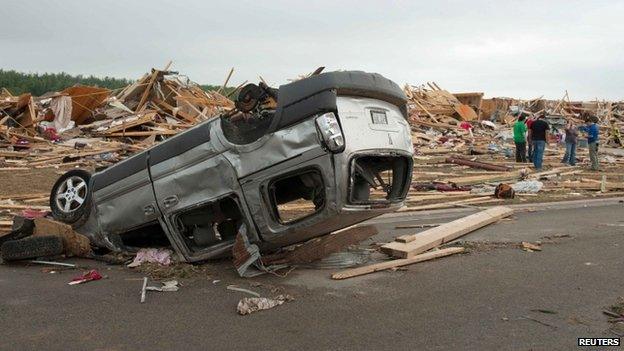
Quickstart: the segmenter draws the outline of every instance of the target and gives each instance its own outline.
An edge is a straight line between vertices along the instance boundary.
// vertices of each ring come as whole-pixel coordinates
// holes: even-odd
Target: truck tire
[[[10,233],[0,236],[0,247],[5,241],[18,240],[27,237],[33,234],[34,228],[34,220],[30,219],[20,216],[15,216],[13,219],[12,230]]]
[[[76,228],[83,224],[87,220],[91,210],[91,186],[90,182],[91,176],[89,172],[77,169],[71,170],[62,175],[53,186],[50,196],[50,206],[53,217],[57,220],[71,225]]]
[[[0,252],[3,260],[7,261],[11,261],[61,255],[64,251],[63,242],[61,237],[55,236],[33,236],[22,239],[4,242],[0,248]]]

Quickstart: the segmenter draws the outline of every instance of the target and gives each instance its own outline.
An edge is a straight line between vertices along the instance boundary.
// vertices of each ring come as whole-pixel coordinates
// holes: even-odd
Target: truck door
[[[156,203],[150,180],[147,164],[147,152],[142,152],[94,175],[93,182],[94,198],[99,224],[105,233],[122,233],[150,222],[156,221],[160,215]]]
[[[239,225],[246,221],[246,206],[242,205],[243,198],[236,174],[229,161],[216,151],[210,141],[210,131],[209,124],[202,124],[167,141],[150,150],[149,165],[154,191],[159,208],[162,214],[162,224],[166,227],[170,241],[187,260],[192,261],[209,258],[228,250],[233,243]]]

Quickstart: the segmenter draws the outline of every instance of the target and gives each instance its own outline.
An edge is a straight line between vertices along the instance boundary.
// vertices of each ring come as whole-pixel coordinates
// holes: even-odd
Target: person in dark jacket
[[[533,158],[532,160],[536,170],[542,170],[543,158],[546,144],[547,144],[550,125],[544,120],[545,114],[540,114],[538,119],[533,122],[530,127],[530,132],[533,145]]]
[[[527,127],[527,140],[528,152],[527,157],[529,162],[533,162],[533,145],[531,135],[531,126],[532,124],[536,119],[535,115],[531,116],[525,120],[525,123]]]

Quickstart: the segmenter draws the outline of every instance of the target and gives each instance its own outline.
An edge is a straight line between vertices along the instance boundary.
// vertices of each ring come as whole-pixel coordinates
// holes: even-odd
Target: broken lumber
[[[404,259],[400,259],[383,262],[378,263],[346,270],[332,274],[332,279],[344,279],[393,268],[412,264],[450,255],[462,252],[466,249],[462,247],[452,247],[439,250],[428,252]]]
[[[506,207],[499,206],[482,211],[416,234],[400,236],[393,242],[386,244],[381,247],[381,251],[392,256],[402,258],[409,258],[445,243],[456,239],[459,237],[511,215],[513,213],[513,209]]]
[[[463,165],[473,168],[485,169],[486,170],[506,172],[511,170],[511,168],[506,166],[497,165],[489,163],[474,161],[458,157],[446,157],[446,163],[450,163],[454,164]]]
[[[457,207],[457,206],[461,207],[461,205],[469,205],[489,203],[496,202],[502,202],[502,199],[493,199],[490,194],[485,194],[483,195],[475,195],[475,197],[470,198],[461,200],[424,205],[407,207],[400,208],[397,212],[406,212],[428,210],[448,208]]]
[[[458,177],[450,178],[442,180],[441,182],[452,183],[458,186],[471,185],[493,182],[508,181],[520,179],[521,175],[520,170],[515,172],[510,172],[506,174],[484,175],[472,176]]]
[[[311,239],[293,250],[281,255],[280,254],[263,256],[262,259],[264,264],[307,264],[323,258],[333,253],[339,252],[349,246],[365,240],[378,233],[376,227],[372,225],[367,225],[363,226],[351,226],[331,233],[323,236]]]

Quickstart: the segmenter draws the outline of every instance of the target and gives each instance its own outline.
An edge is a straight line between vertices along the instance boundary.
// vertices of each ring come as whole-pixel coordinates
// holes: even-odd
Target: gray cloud
[[[435,2],[399,1],[167,1],[163,0],[107,1],[103,0],[29,1],[4,0],[2,5],[3,19],[0,23],[0,68],[42,72],[65,72],[136,78],[153,66],[161,67],[170,59],[174,60],[173,68],[202,83],[220,84],[231,66],[237,68],[232,84],[246,80],[257,81],[259,74],[275,85],[322,65],[332,69],[360,69],[382,73],[400,83],[418,84],[431,80],[452,91],[483,91],[489,96],[538,97],[560,98],[566,88],[573,99],[623,99],[624,28],[620,18],[624,10],[623,1],[439,1]]]

